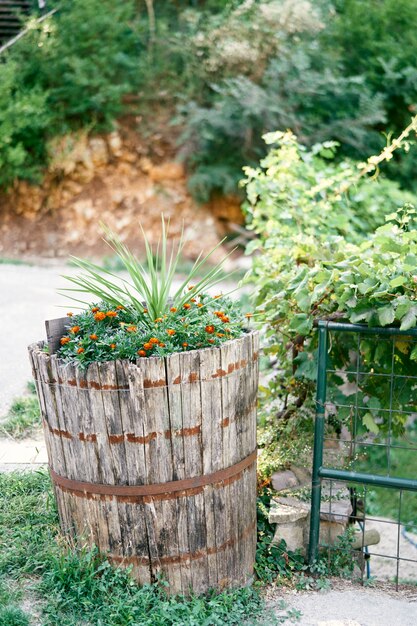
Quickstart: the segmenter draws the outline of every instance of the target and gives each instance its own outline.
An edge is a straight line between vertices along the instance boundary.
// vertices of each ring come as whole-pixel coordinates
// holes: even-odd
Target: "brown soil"
[[[103,221],[116,231],[132,249],[138,251],[141,238],[139,224],[143,227],[150,239],[156,241],[159,235],[161,214],[170,219],[172,236],[179,236],[183,225],[188,243],[184,253],[192,259],[203,249],[209,250],[236,224],[243,223],[239,203],[236,198],[221,198],[203,206],[197,205],[188,192],[186,173],[182,164],[175,159],[174,138],[156,133],[148,135],[145,140],[125,124],[117,131],[105,136],[93,137],[80,133],[55,140],[50,147],[52,162],[41,186],[35,186],[20,181],[7,193],[0,194],[0,257],[15,259],[64,258],[71,254],[80,256],[101,257],[112,253],[101,238],[99,223]]]

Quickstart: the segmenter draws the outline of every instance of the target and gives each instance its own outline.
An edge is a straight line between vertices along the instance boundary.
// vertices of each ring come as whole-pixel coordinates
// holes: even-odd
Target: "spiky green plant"
[[[125,279],[94,263],[72,256],[73,264],[84,272],[76,277],[64,275],[65,278],[76,286],[60,290],[60,293],[72,292],[78,295],[85,293],[94,296],[99,300],[115,306],[123,306],[132,307],[143,314],[144,304],[152,320],[163,316],[171,306],[181,308],[185,302],[212,287],[222,280],[224,263],[231,253],[227,255],[217,264],[209,265],[209,260],[224,240],[220,242],[207,254],[200,253],[180,286],[174,291],[173,286],[177,268],[181,260],[185,241],[183,231],[178,241],[172,243],[170,252],[168,240],[169,223],[161,215],[161,235],[155,250],[141,225],[141,229],[146,256],[146,264],[142,263],[110,228],[102,223],[101,227],[104,233],[104,239],[113,251],[129,275],[129,279]],[[73,300],[83,304],[89,304],[78,297],[68,296]],[[187,288],[195,281],[192,289]]]

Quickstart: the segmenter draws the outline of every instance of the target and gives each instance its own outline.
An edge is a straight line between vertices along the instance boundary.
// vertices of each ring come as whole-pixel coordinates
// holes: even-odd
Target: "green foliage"
[[[197,626],[237,626],[243,623],[251,624],[253,618],[258,622],[263,605],[258,592],[251,587],[203,596],[194,596],[188,599],[181,596],[168,596],[165,591],[164,583],[139,587],[125,570],[113,568],[106,559],[98,555],[97,550],[71,549],[59,534],[57,517],[49,477],[45,472],[0,474],[0,573],[3,581],[12,577],[23,590],[35,591],[43,626],[55,626],[58,622],[64,626],[76,626],[81,623],[90,626],[140,624],[144,626],[163,626],[170,624]],[[22,626],[27,623],[21,612],[8,606],[2,613],[16,616],[9,626]],[[10,598],[3,595],[8,603]]]
[[[61,554],[44,575],[40,588],[40,593],[49,599],[44,611],[46,616],[45,625],[55,625],[58,618],[66,624],[74,624],[88,616],[89,624],[100,624],[107,623],[116,626],[123,626],[130,623],[152,626],[170,624],[189,624],[193,626],[208,624],[219,625],[238,625],[247,617],[259,611],[261,604],[258,594],[251,588],[236,590],[219,594],[211,593],[204,597],[194,597],[187,599],[181,596],[167,596],[163,584],[138,587],[125,570],[113,568],[109,563],[98,556],[97,550],[74,553]]]
[[[77,276],[65,276],[76,287],[60,290],[76,294],[70,298],[79,303],[88,304],[81,299],[85,294],[99,298],[101,302],[73,318],[67,335],[61,339],[61,356],[66,359],[76,360],[85,366],[92,362],[120,359],[136,360],[138,356],[162,356],[176,352],[216,346],[242,334],[245,318],[235,303],[221,294],[213,296],[206,294],[204,290],[214,286],[223,278],[223,265],[228,255],[214,266],[209,266],[208,261],[220,244],[204,256],[200,254],[178,287],[173,286],[185,242],[182,236],[177,244],[173,243],[169,251],[168,228],[162,217],[161,239],[154,251],[143,229],[142,233],[146,254],[146,266],[140,262],[112,231],[104,227],[106,240],[127,272],[129,281],[106,269],[88,261],[74,258],[73,263],[84,272]]]
[[[276,245],[272,241],[278,238],[284,241],[302,234],[304,241],[308,241],[308,236],[326,239],[328,235],[340,235],[352,242],[360,240],[364,232],[371,232],[378,226],[384,223],[384,215],[398,206],[413,199],[412,195],[399,190],[396,184],[380,177],[373,186],[365,179],[360,179],[358,165],[351,161],[334,162],[337,144],[330,142],[315,145],[309,150],[298,142],[296,137],[290,132],[274,132],[264,136],[266,143],[273,146],[258,168],[244,167],[245,176],[244,180],[248,201],[245,205],[248,227],[262,238],[250,245],[248,252],[255,250],[260,245],[269,249]],[[382,195],[380,184],[384,186]]]
[[[133,21],[135,16],[133,0],[115,4],[108,0],[74,0],[73,2],[60,4],[58,12],[40,24],[31,19],[28,24],[29,32],[11,48],[0,60],[0,185],[7,186],[17,177],[34,181],[38,179],[48,159],[47,138],[81,127],[92,129],[108,129],[116,118],[124,111],[123,96],[137,87],[137,66],[140,53],[140,45]]]
[[[355,530],[354,526],[350,526],[340,535],[336,539],[330,550],[323,550],[318,559],[310,568],[310,572],[321,577],[326,576],[340,576],[344,578],[351,578],[355,564],[352,546],[355,536]]]
[[[268,141],[281,143],[262,161],[259,169],[246,168],[247,208],[249,225],[259,236],[249,246],[249,251],[256,251],[252,276],[256,283],[257,317],[265,331],[268,354],[275,360],[274,373],[263,393],[273,420],[281,418],[289,426],[296,426],[307,432],[306,419],[312,414],[317,362],[317,338],[314,329],[315,320],[322,318],[338,319],[384,326],[396,324],[404,330],[415,327],[417,322],[415,265],[417,260],[417,223],[415,209],[405,208],[390,215],[390,222],[374,230],[394,206],[378,198],[378,182],[359,177],[357,167],[347,161],[336,165],[328,161],[334,150],[333,144],[324,144],[307,151],[297,144],[295,137],[288,132],[267,136]],[[369,408],[361,426],[365,432],[376,428],[385,433],[389,425],[382,419],[377,426],[374,419],[379,406],[389,406],[390,385],[370,375],[360,380],[359,401]],[[381,371],[388,371],[392,357],[388,345],[362,341],[362,365],[367,371],[374,367]],[[354,337],[334,338],[332,353],[334,369],[355,369],[352,356],[355,352]],[[413,374],[415,352],[410,341],[401,341],[396,348],[396,369],[402,375]],[[396,393],[396,408],[412,410],[415,404],[411,382]],[[398,433],[403,429],[404,416],[396,412],[392,423]],[[393,203],[407,197],[394,186]],[[349,412],[338,411],[338,420],[349,420]],[[333,400],[343,403],[343,394],[340,390]],[[368,162],[375,165],[383,157],[374,157]],[[381,179],[387,189],[393,185]]]
[[[23,612],[20,608],[12,606],[5,607],[0,607],[0,624],[3,626],[30,626],[29,617],[26,613]]]
[[[230,193],[234,188],[243,164],[253,163],[264,154],[261,134],[277,129],[292,129],[308,147],[327,140],[341,142],[341,155],[358,158],[381,149],[385,141],[383,134],[397,133],[407,124],[416,102],[416,73],[410,52],[416,44],[415,13],[412,0],[402,0],[399,8],[394,0],[366,3],[357,0],[347,3],[342,0],[334,7],[327,1],[314,4],[314,10],[294,1],[290,7],[277,2],[249,3],[220,15],[196,18],[186,40],[186,55],[198,59],[189,81],[195,81],[195,91],[189,85],[187,93],[194,100],[180,107],[180,119],[184,129],[180,138],[185,158],[192,172],[189,190],[203,202],[214,192]],[[413,187],[413,169],[416,157],[404,153],[397,156],[387,170],[407,187]]]
[[[30,386],[30,395],[17,398],[13,403],[4,421],[0,422],[0,434],[4,433],[15,438],[22,438],[30,434],[35,430],[40,427],[41,423],[39,404],[34,389]]]
[[[269,523],[268,518],[269,508],[271,496],[271,492],[268,488],[263,488],[258,498],[257,516],[258,536],[256,555],[255,571],[260,581],[264,583],[269,583],[278,582],[285,578],[291,579],[298,573],[305,569],[304,560],[301,554],[288,551],[284,539],[278,544],[272,544],[274,533],[274,527]]]
[[[32,28],[30,33],[11,49],[10,56],[20,64],[20,80],[27,90],[40,88],[48,94],[48,106],[52,111],[52,132],[61,133],[78,126],[91,125],[107,128],[122,110],[122,96],[132,90],[134,84],[139,45],[133,29],[134,3],[130,0],[116,5],[108,0],[74,0],[73,2],[60,5],[58,12],[48,20]]]
[[[39,85],[29,91],[20,78],[21,68],[17,62],[11,60],[7,63],[0,63],[0,186],[7,186],[15,177],[26,178],[33,181],[38,179],[41,171],[40,167],[46,158],[46,149],[44,139],[51,117],[47,104],[47,94]]]
[[[414,210],[408,210],[405,214],[401,212],[394,214],[400,223],[389,223],[381,227],[362,244],[347,244],[339,237],[329,236],[327,242],[300,234],[292,238],[292,247],[280,258],[276,248],[268,252],[270,282],[265,281],[259,292],[259,300],[265,312],[261,317],[270,323],[270,352],[278,357],[281,370],[285,367],[286,381],[280,380],[282,392],[288,395],[296,394],[306,400],[313,390],[317,365],[317,350],[316,335],[313,331],[315,318],[341,318],[353,323],[364,322],[372,326],[387,326],[396,324],[403,330],[414,328],[417,322],[415,263],[417,248],[417,223]],[[357,402],[369,408],[371,419],[365,419],[367,414],[362,417],[364,427],[378,430],[373,419],[380,406],[388,406],[391,390],[389,380],[365,375],[359,380],[360,388],[357,394]],[[390,342],[375,343],[370,340],[361,342],[361,371],[389,372],[392,359],[392,346]],[[355,338],[342,335],[334,338],[332,364],[335,369],[355,370],[352,354],[355,347]],[[395,352],[396,373],[402,376],[413,375],[416,352],[410,337],[397,340]],[[415,400],[411,379],[394,392],[395,407],[399,410],[415,411]],[[396,429],[402,429],[405,416],[396,412],[392,425]],[[338,411],[338,419],[349,419],[349,409]],[[344,405],[343,392],[334,393],[333,399]],[[387,433],[388,424],[385,420],[378,427]],[[354,374],[348,374],[347,381],[355,379]],[[278,342],[276,331],[285,339]],[[272,271],[272,257],[275,263]]]
[[[242,333],[246,320],[232,300],[224,296],[214,297],[200,293],[198,303],[195,297],[190,299],[180,308],[172,307],[162,317],[154,318],[143,307],[139,312],[136,308],[119,306],[112,309],[109,303],[103,302],[73,317],[65,335],[61,340],[60,356],[65,360],[77,362],[84,367],[93,362],[100,362],[121,359],[127,359],[134,362],[140,357],[163,356],[176,353],[219,346],[226,341],[239,337]]]
[[[258,481],[262,484],[268,484],[273,473],[288,468],[294,463],[302,467],[308,467],[311,463],[311,451],[313,439],[313,430],[311,418],[311,406],[306,405],[299,407],[296,413],[290,410],[287,415],[283,414],[286,419],[277,419],[277,417],[282,416],[280,403],[275,393],[275,385],[261,385],[259,391],[258,432],[257,436],[258,448],[258,458],[257,469]]]
[[[134,106],[140,112],[148,129],[154,127],[155,105],[172,111],[177,107],[181,153],[190,170],[190,191],[201,201],[206,201],[212,193],[236,193],[243,164],[255,164],[266,152],[260,137],[267,131],[290,128],[308,146],[329,140],[341,142],[340,154],[358,158],[380,148],[385,140],[380,131],[388,134],[403,127],[416,102],[416,79],[412,53],[415,46],[416,20],[412,0],[372,2],[363,4],[362,0],[312,3],[251,0],[247,2],[213,0],[208,3],[154,1],[155,25],[149,18],[146,3],[83,0],[57,3],[59,11],[40,25],[30,20],[28,33],[2,57],[0,96],[0,185],[9,186],[16,177],[38,180],[48,159],[48,138],[82,127],[89,131],[110,128],[116,119]],[[402,155],[390,165],[392,175],[411,188],[414,157]]]
[[[52,552],[58,548],[55,540],[58,530],[58,522],[57,513],[48,474],[44,470],[32,473],[23,473],[0,474],[0,576],[8,576],[13,579],[41,575],[45,568]]]
[[[77,287],[62,290],[76,293],[72,300],[88,304],[79,299],[84,292],[114,306],[130,307],[143,315],[144,305],[147,310],[149,321],[153,323],[157,319],[168,313],[170,308],[183,309],[193,308],[189,300],[198,296],[221,281],[223,267],[228,255],[215,265],[209,266],[209,259],[222,243],[218,244],[204,256],[200,253],[180,285],[174,289],[174,282],[177,270],[183,258],[183,250],[185,243],[183,232],[178,242],[168,243],[169,224],[161,216],[161,234],[155,251],[141,226],[142,239],[146,253],[146,267],[142,264],[116,234],[103,224],[104,238],[117,257],[128,274],[129,280],[121,279],[108,270],[88,261],[72,257],[73,264],[85,273],[75,277],[66,276],[65,278]]]
[[[264,153],[263,134],[274,129],[291,128],[298,131],[302,140],[310,145],[331,138],[354,148],[358,152],[365,155],[371,145],[376,148],[379,143],[378,136],[369,131],[369,127],[385,121],[381,98],[374,97],[362,79],[340,77],[331,67],[315,68],[308,51],[287,41],[279,56],[270,60],[260,82],[246,76],[236,76],[211,85],[212,95],[209,106],[200,106],[193,101],[180,109],[185,129],[179,141],[193,147],[187,160],[193,171],[189,184],[191,192],[204,202],[213,191],[227,193],[234,191],[243,165],[257,161]],[[223,155],[219,163],[218,154]]]
[[[180,151],[190,170],[190,191],[203,202],[214,192],[235,193],[243,164],[255,164],[266,152],[260,137],[267,131],[290,128],[308,146],[329,140],[341,142],[340,154],[358,158],[382,147],[386,136],[404,127],[416,103],[417,83],[412,51],[416,42],[416,18],[412,0],[386,0],[364,3],[360,0],[307,3],[300,1],[261,0],[199,3],[185,1],[173,3],[154,0],[155,25],[149,18],[146,3],[129,0],[118,4],[107,0],[78,0],[57,3],[59,11],[40,25],[29,20],[29,32],[3,56],[0,66],[0,185],[9,186],[16,177],[38,180],[48,159],[47,139],[81,127],[88,130],[107,129],[135,103],[148,128],[153,126],[155,106],[173,111],[178,105],[177,120],[181,127]],[[389,170],[404,186],[413,187],[414,156],[401,154],[395,158]]]
[[[412,50],[417,44],[417,19],[414,0],[371,0],[365,3],[360,0],[336,0],[332,5],[332,11],[326,19],[327,26],[320,34],[318,41],[324,55],[330,55],[336,60],[344,75],[349,76],[361,75],[374,94],[383,99],[383,108],[386,114],[387,122],[384,126],[387,132],[398,133],[408,122],[410,114],[414,112],[417,98],[417,74]],[[407,187],[415,188],[411,173],[415,170],[417,158],[415,151],[408,154],[399,154],[388,168],[389,173]]]

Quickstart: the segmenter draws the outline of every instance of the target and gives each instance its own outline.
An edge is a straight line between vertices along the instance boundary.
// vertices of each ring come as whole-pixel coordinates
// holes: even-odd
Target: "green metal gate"
[[[417,512],[417,475],[406,477],[394,474],[393,456],[404,450],[409,454],[417,455],[417,439],[400,441],[395,437],[394,426],[396,416],[412,428],[417,421],[417,362],[414,375],[405,376],[397,370],[399,351],[417,349],[417,329],[401,331],[397,328],[377,328],[354,324],[320,321],[318,325],[319,340],[316,403],[309,551],[309,564],[313,564],[319,553],[320,514],[323,481],[342,481],[354,491],[359,485],[365,501],[362,519],[363,531],[368,520],[379,520],[366,514],[366,501],[371,489],[378,488],[388,489],[388,498],[398,497],[397,513],[394,520],[382,520],[387,523],[396,524],[398,538],[395,554],[376,554],[382,558],[394,559],[396,587],[400,579],[400,562],[417,563],[417,548],[416,535],[407,534],[407,524],[417,523],[417,516],[414,520],[404,519],[404,493],[414,492],[412,504]],[[352,462],[348,468],[328,467],[323,462],[323,451],[330,410],[336,415],[342,409],[350,415],[349,442]],[[376,409],[373,413],[383,415],[385,432],[382,438],[370,433],[360,434],[360,422],[364,415],[364,409],[369,410],[358,391],[365,376],[371,376],[376,389],[385,388],[389,397],[388,405]],[[340,333],[348,333],[351,341],[354,336],[356,345],[355,368],[334,369],[332,363],[332,342],[340,337]],[[362,358],[364,341],[384,342],[382,349],[392,350],[391,366],[388,371],[381,371],[369,365],[365,369]],[[384,452],[385,469],[378,467],[376,473],[360,471],[353,461],[361,456],[363,447],[369,452],[373,447]],[[333,402],[328,389],[328,379],[336,373],[340,378],[346,380],[350,374],[350,388],[345,400]],[[404,557],[403,534],[412,546]],[[407,402],[404,407],[398,401],[407,386]],[[417,581],[417,566],[415,577]]]

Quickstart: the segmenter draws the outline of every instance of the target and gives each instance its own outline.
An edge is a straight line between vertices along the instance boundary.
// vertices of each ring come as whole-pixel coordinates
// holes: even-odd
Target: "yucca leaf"
[[[89,261],[73,257],[74,264],[84,272],[77,276],[63,276],[76,287],[59,290],[61,292],[88,293],[100,300],[111,305],[131,306],[142,313],[144,305],[148,310],[148,317],[153,320],[164,315],[169,307],[169,299],[172,298],[172,305],[178,308],[184,305],[189,299],[221,282],[224,263],[233,252],[228,253],[222,260],[210,268],[197,281],[192,290],[188,290],[188,286],[208,265],[209,259],[224,241],[219,242],[207,255],[200,253],[188,274],[174,294],[171,293],[178,265],[181,259],[185,243],[183,228],[178,242],[172,242],[170,253],[168,253],[169,221],[161,215],[161,236],[154,251],[149,239],[140,225],[145,252],[146,265],[140,262],[118,236],[106,224],[101,224],[106,242],[118,258],[127,272],[129,279],[124,278]],[[72,296],[71,299],[88,305]]]

